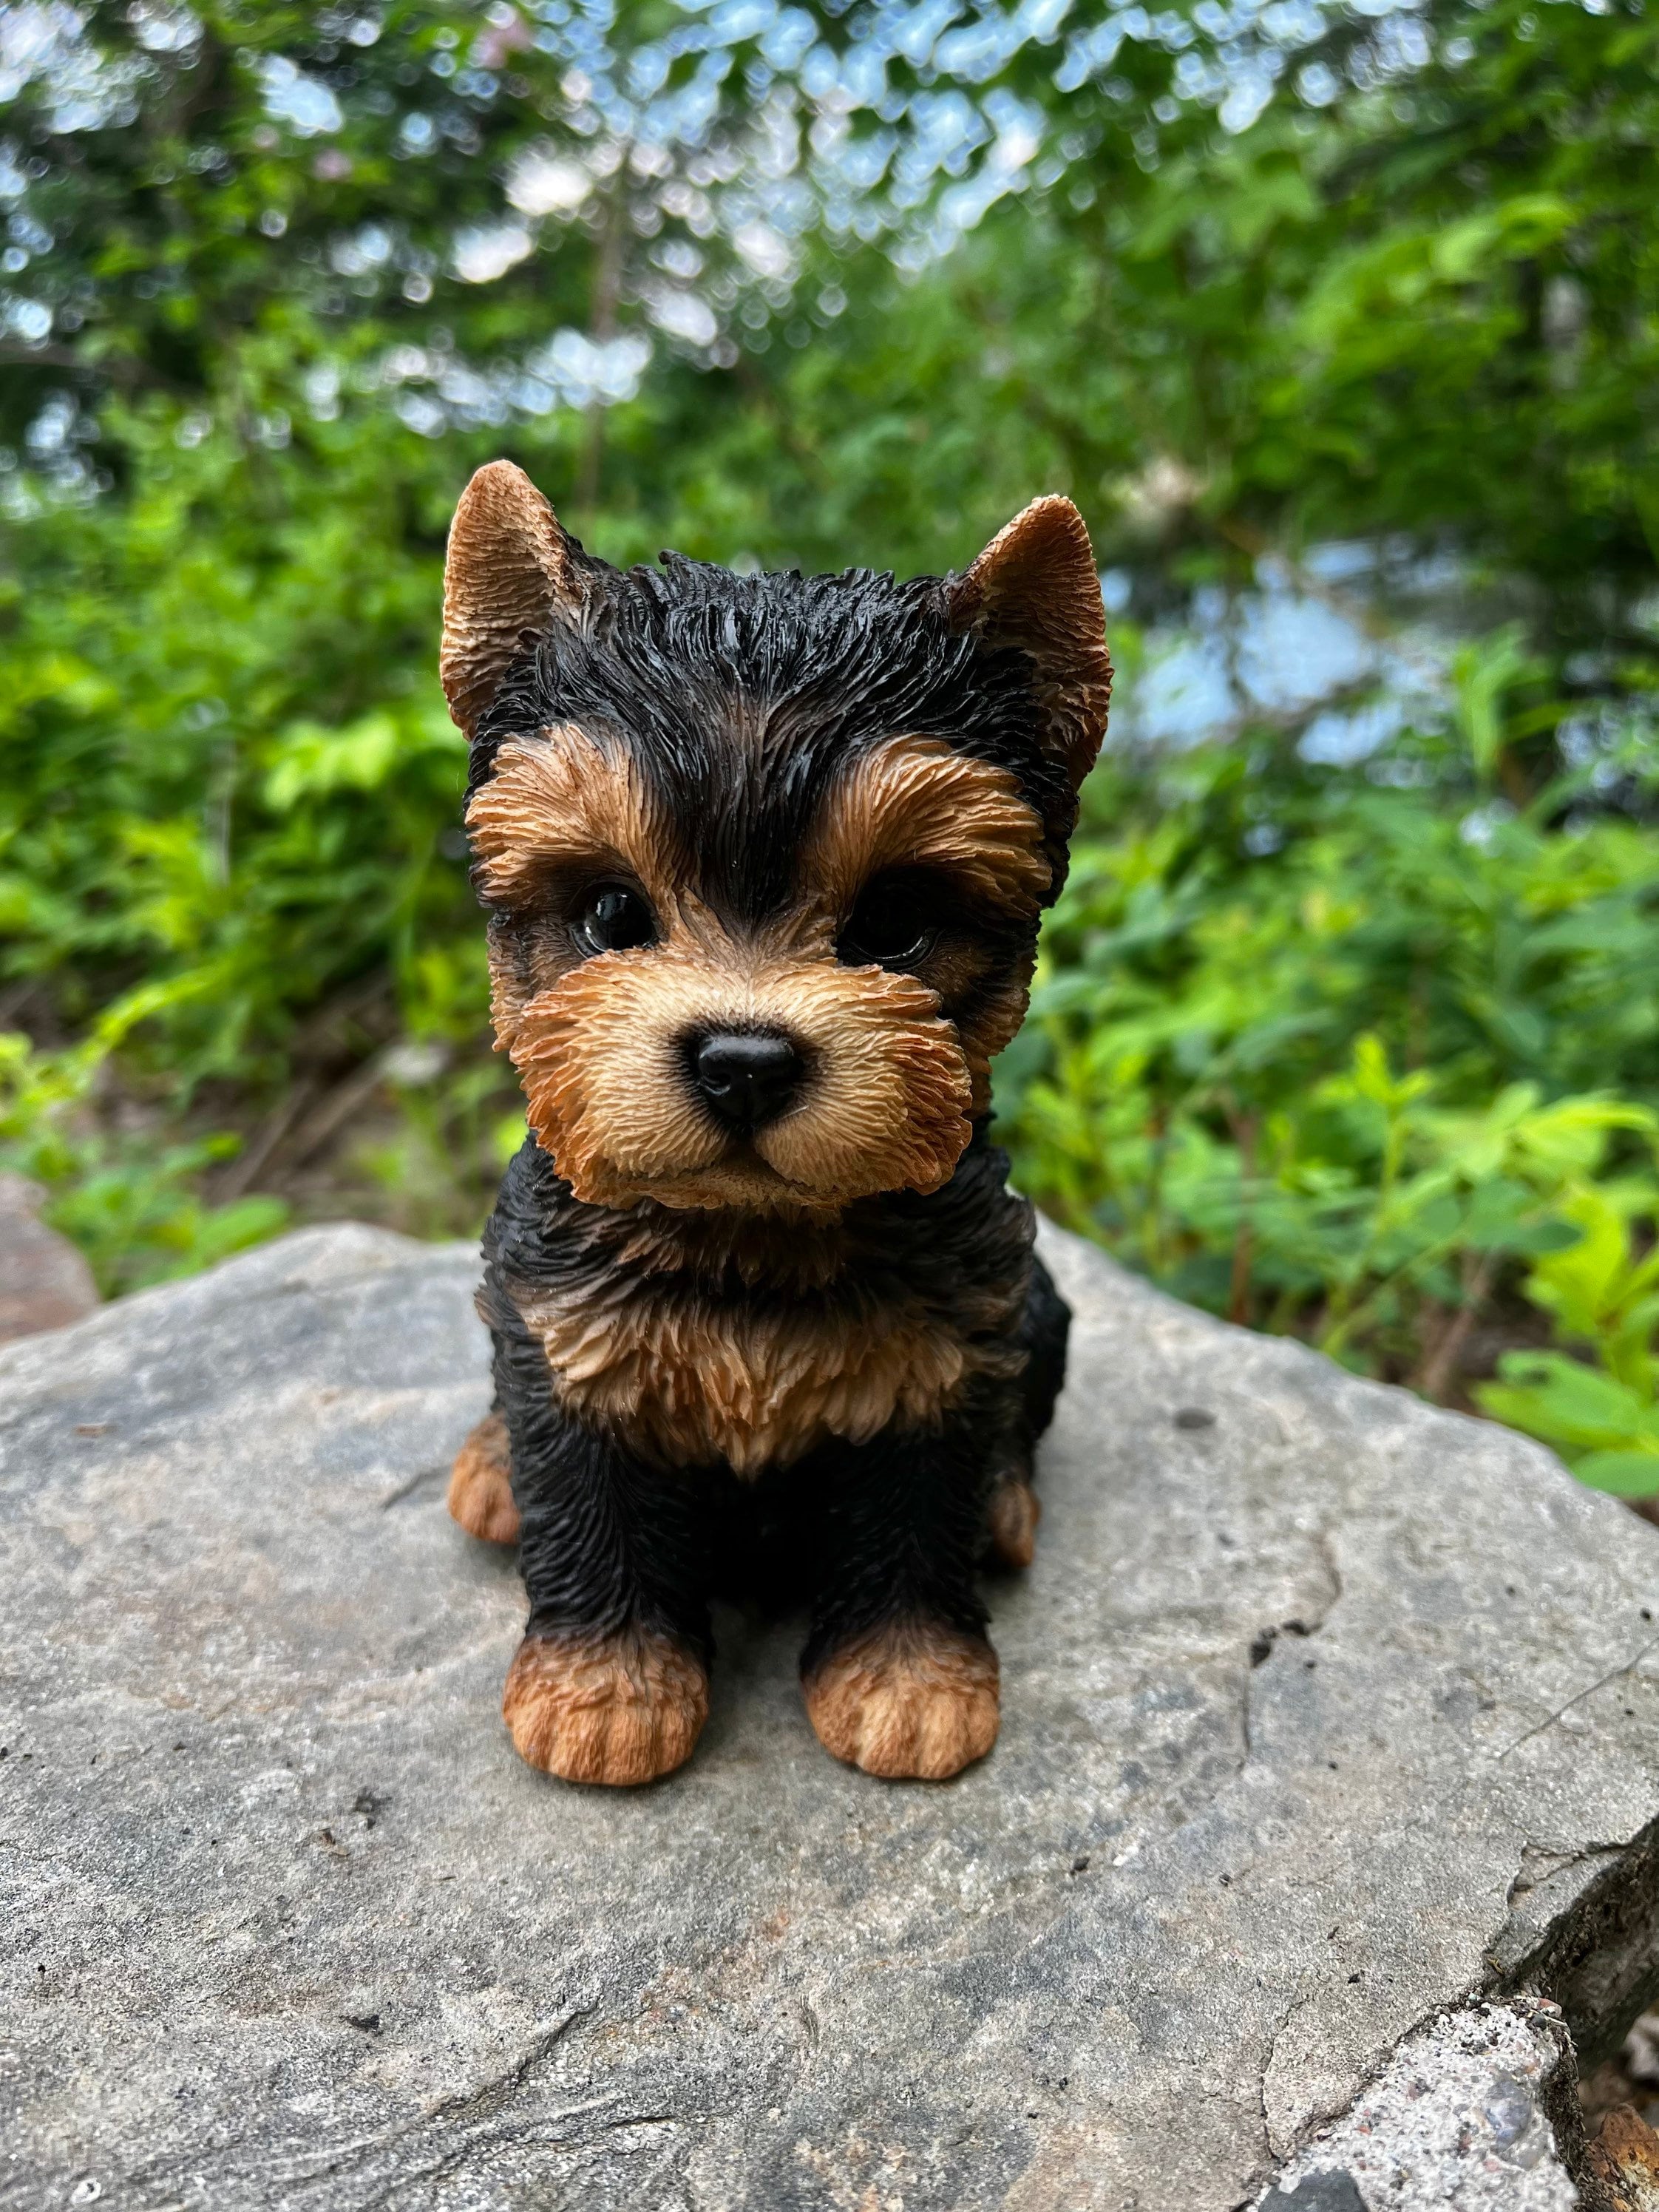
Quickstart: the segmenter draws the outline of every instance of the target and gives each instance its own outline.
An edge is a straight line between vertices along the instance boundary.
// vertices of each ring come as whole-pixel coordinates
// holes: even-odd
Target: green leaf
[[[1600,1450],[1589,1453],[1574,1462],[1573,1473],[1589,1486],[1625,1498],[1639,1498],[1659,1495],[1659,1443],[1651,1450]]]
[[[1638,1440],[1650,1439],[1659,1451],[1659,1419],[1652,1402],[1623,1382],[1558,1352],[1508,1352],[1498,1362],[1502,1382],[1480,1386],[1475,1394],[1484,1410],[1494,1417],[1566,1449],[1625,1449]]]

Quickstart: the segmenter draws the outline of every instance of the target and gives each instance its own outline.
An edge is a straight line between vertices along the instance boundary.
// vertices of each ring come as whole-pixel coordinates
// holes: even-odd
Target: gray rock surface
[[[1659,1537],[1516,1437],[1350,1379],[1296,1346],[1240,1334],[1152,1294],[1069,1238],[1048,1246],[1077,1315],[1072,1381],[1039,1474],[1047,1510],[1035,1570],[994,1599],[1005,1682],[1003,1738],[991,1759],[950,1785],[883,1784],[831,1763],[814,1743],[793,1679],[796,1632],[726,1616],[709,1728],[690,1768],[641,1794],[552,1784],[515,1760],[496,1712],[522,1604],[510,1560],[461,1536],[443,1511],[445,1464],[487,1395],[472,1254],[349,1227],[307,1231],[0,1354],[0,2206],[477,2208],[846,2208],[846,2212],[1222,2212],[1250,2201],[1431,2013],[1470,1992],[1542,1975],[1589,2045],[1622,2024],[1651,1960],[1651,1824],[1659,1806]]]

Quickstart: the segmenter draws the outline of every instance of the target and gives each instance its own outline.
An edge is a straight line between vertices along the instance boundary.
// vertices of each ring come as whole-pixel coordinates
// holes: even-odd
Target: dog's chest
[[[685,1466],[723,1462],[743,1478],[795,1461],[831,1437],[864,1443],[890,1426],[933,1428],[976,1374],[1015,1371],[1020,1357],[996,1325],[1011,1322],[996,1298],[948,1307],[898,1290],[865,1303],[832,1296],[715,1296],[679,1278],[586,1284],[532,1294],[521,1306],[526,1323],[542,1345],[559,1395],[571,1411],[653,1461]]]

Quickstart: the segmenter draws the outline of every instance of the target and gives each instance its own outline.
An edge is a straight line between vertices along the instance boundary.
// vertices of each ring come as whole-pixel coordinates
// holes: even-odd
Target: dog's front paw
[[[905,1624],[872,1632],[840,1649],[813,1667],[804,1683],[808,1712],[820,1742],[836,1757],[883,1778],[946,1779],[991,1750],[999,1728],[999,1667],[995,1652],[986,1640],[931,1624]]]
[[[708,1711],[708,1677],[701,1662],[667,1638],[630,1629],[614,1635],[526,1635],[507,1676],[502,1710],[517,1751],[529,1765],[568,1780],[623,1786],[647,1783],[681,1765],[695,1747]]]
[[[471,1431],[454,1460],[447,1495],[448,1511],[459,1526],[476,1538],[504,1544],[516,1543],[520,1532],[520,1515],[512,1493],[510,1444],[506,1423],[500,1413],[491,1413]]]

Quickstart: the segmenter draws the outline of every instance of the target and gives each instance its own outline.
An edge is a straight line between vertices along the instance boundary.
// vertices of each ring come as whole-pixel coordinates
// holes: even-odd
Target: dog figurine
[[[801,1670],[811,1723],[828,1751],[876,1776],[945,1778],[989,1751],[999,1729],[999,1671],[975,1577],[985,1559],[1028,1564],[1037,1517],[1030,1461],[1061,1385],[1069,1314],[1033,1249],[1034,1217],[988,1139],[990,1064],[1024,1018],[1041,911],[1060,890],[1080,786],[1104,734],[1111,674],[1097,576],[1084,522],[1065,497],[1036,501],[959,576],[738,574],[674,555],[623,574],[586,554],[519,468],[498,460],[471,478],[453,520],[446,571],[441,679],[471,749],[466,822],[488,931],[493,1030],[521,1079],[529,1128],[486,1231],[480,1310],[493,1334],[495,1405],[455,1461],[449,1510],[475,1536],[517,1543],[531,1608],[502,1703],[516,1749],[533,1766],[574,1781],[642,1784],[688,1759],[707,1714],[712,1593],[799,1589],[811,1610]]]

